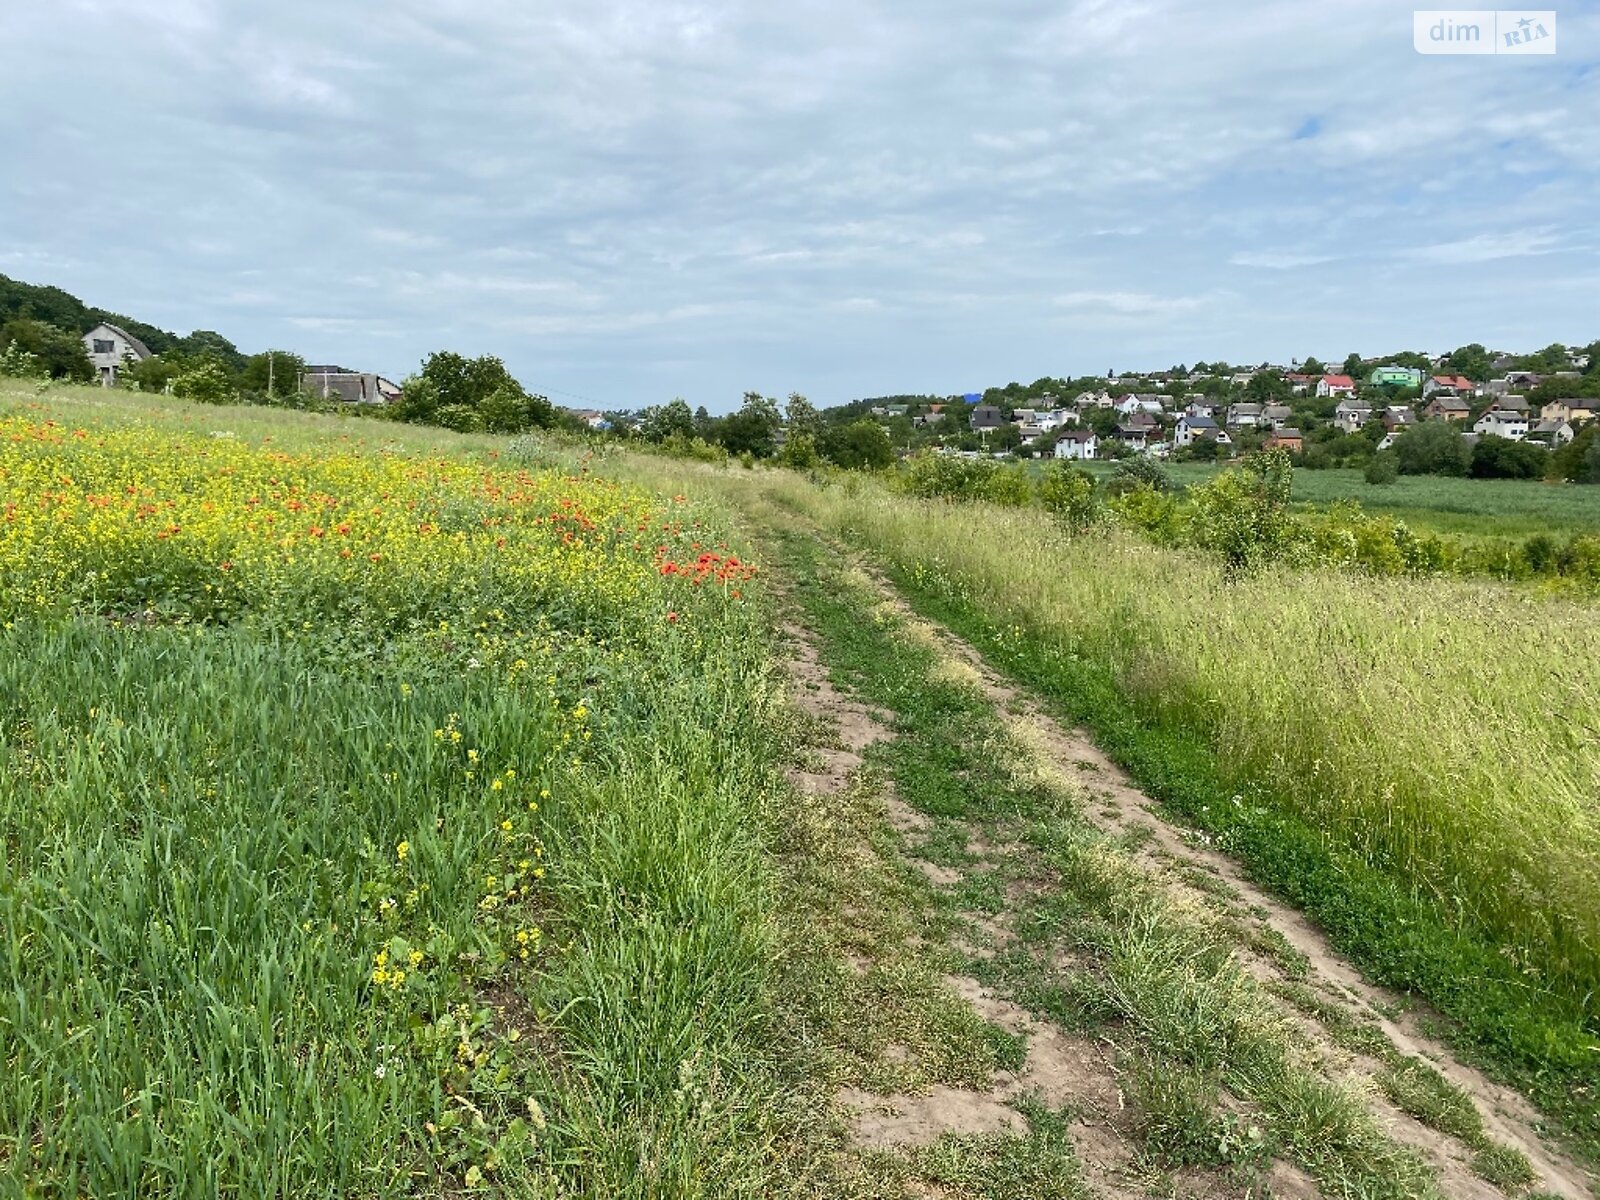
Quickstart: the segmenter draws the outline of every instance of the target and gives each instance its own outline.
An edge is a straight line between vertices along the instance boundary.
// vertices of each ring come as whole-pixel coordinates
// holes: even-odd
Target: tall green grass
[[[1447,579],[1374,579],[1333,572],[1269,572],[1231,581],[1207,560],[1116,536],[1071,537],[1041,512],[915,501],[857,479],[822,487],[788,474],[730,481],[756,488],[882,557],[925,611],[953,622],[1000,662],[1050,694],[1070,717],[1089,721],[1164,796],[1317,915],[1378,975],[1425,992],[1468,1025],[1474,1038],[1520,1070],[1547,1072],[1552,1097],[1566,1093],[1594,1119],[1594,1097],[1575,1085],[1600,1067],[1600,725],[1600,657],[1593,605],[1527,598],[1499,585]]]

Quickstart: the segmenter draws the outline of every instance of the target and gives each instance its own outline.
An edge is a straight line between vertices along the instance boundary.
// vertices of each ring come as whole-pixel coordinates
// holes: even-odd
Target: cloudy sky
[[[402,377],[431,349],[498,353],[526,383],[568,403],[630,408],[678,396],[724,411],[748,388],[825,402],[904,391],[959,392],[1020,379],[1226,358],[1235,362],[1485,343],[1513,349],[1600,338],[1600,0],[1560,7],[1556,56],[1419,56],[1412,47],[1412,8],[1385,0],[1058,0],[691,0],[13,0],[0,4],[0,270],[179,331],[214,327],[251,351],[271,346]]]

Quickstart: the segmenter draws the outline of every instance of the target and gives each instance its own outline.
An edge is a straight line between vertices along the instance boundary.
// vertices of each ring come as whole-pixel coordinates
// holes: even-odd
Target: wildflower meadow
[[[737,1151],[784,1121],[761,1032],[770,953],[761,862],[762,798],[771,781],[758,575],[695,504],[594,477],[580,466],[519,465],[495,452],[439,451],[311,436],[285,451],[267,437],[132,421],[67,426],[33,411],[0,421],[0,1065],[0,1173],[28,1195],[251,1196],[656,1194],[692,1178],[721,1195],[756,1189],[762,1163]]]

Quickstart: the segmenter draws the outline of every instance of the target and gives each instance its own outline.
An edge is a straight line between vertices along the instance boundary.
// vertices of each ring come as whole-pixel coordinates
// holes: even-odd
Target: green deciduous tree
[[[1572,368],[1568,347],[1559,343],[1554,343],[1531,355],[1521,356],[1517,361],[1519,369],[1543,373],[1551,373]]]
[[[80,334],[26,316],[9,320],[0,330],[0,350],[18,346],[22,352],[32,356],[40,367],[52,378],[86,382],[94,379],[94,368]]]
[[[1482,344],[1472,343],[1452,351],[1445,357],[1445,365],[1450,372],[1464,376],[1470,380],[1477,381],[1487,380],[1492,373],[1493,357]]]
[[[223,366],[232,377],[238,374],[246,365],[246,358],[229,339],[214,331],[197,330],[175,341],[174,348],[191,357],[209,357]]]
[[[165,392],[181,373],[190,360],[179,351],[166,351],[125,367],[119,377],[124,386],[136,386],[141,392],[158,393]]]
[[[670,438],[679,437],[691,439],[697,435],[697,425],[686,401],[680,398],[675,398],[666,404],[646,410],[640,432],[649,441],[664,442]]]
[[[835,465],[849,469],[883,469],[894,463],[894,450],[887,433],[877,422],[870,419],[862,419],[845,426],[831,428],[825,432],[819,446],[822,455]]]
[[[1041,506],[1060,517],[1068,527],[1076,531],[1086,530],[1097,522],[1101,514],[1101,504],[1097,479],[1085,469],[1060,462],[1052,462],[1044,469],[1037,483],[1037,494]]]
[[[791,439],[798,435],[808,435],[814,440],[820,436],[823,430],[823,419],[816,407],[805,397],[796,391],[789,395],[785,411],[785,421],[788,434]]]
[[[248,357],[240,374],[239,383],[243,390],[265,396],[269,401],[288,402],[298,399],[301,378],[305,368],[305,360],[299,355],[284,350],[270,350]]]
[[[1459,476],[1466,475],[1470,460],[1470,452],[1457,424],[1445,421],[1424,421],[1398,439],[1394,448],[1401,473],[1409,475],[1432,474]]]
[[[1521,479],[1537,479],[1543,477],[1549,464],[1549,452],[1537,443],[1516,441],[1493,435],[1486,435],[1481,438],[1474,448],[1470,462],[1470,474],[1476,478]]]
[[[1293,389],[1281,372],[1274,369],[1261,371],[1254,375],[1244,389],[1245,396],[1249,401],[1262,404],[1267,404],[1289,399],[1292,394]]]
[[[1600,423],[1591,422],[1578,434],[1572,442],[1551,454],[1549,474],[1555,478],[1586,484],[1600,484]]]
[[[716,435],[731,455],[748,454],[754,458],[771,458],[776,450],[776,436],[781,423],[781,415],[776,401],[755,392],[746,392],[742,408],[721,421]]]
[[[472,359],[449,351],[433,353],[424,361],[418,374],[405,381],[400,399],[394,405],[394,416],[410,423],[436,424],[461,431],[517,432],[531,428],[547,428],[554,424],[554,408],[545,397],[527,392],[497,357],[487,355]]]

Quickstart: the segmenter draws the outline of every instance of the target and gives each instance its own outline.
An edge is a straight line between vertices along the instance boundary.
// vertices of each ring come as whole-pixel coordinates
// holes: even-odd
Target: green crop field
[[[1484,480],[1435,476],[1402,476],[1391,485],[1367,484],[1360,469],[1299,470],[1295,472],[1293,498],[1297,504],[1319,507],[1353,499],[1365,509],[1407,521],[1420,531],[1432,531],[1459,537],[1503,537],[1521,539],[1544,532],[1556,536],[1600,530],[1600,487],[1516,480]],[[1223,468],[1199,463],[1162,464],[1174,481],[1185,486],[1211,479]],[[1116,469],[1112,461],[1087,463],[1097,476],[1108,479]]]

